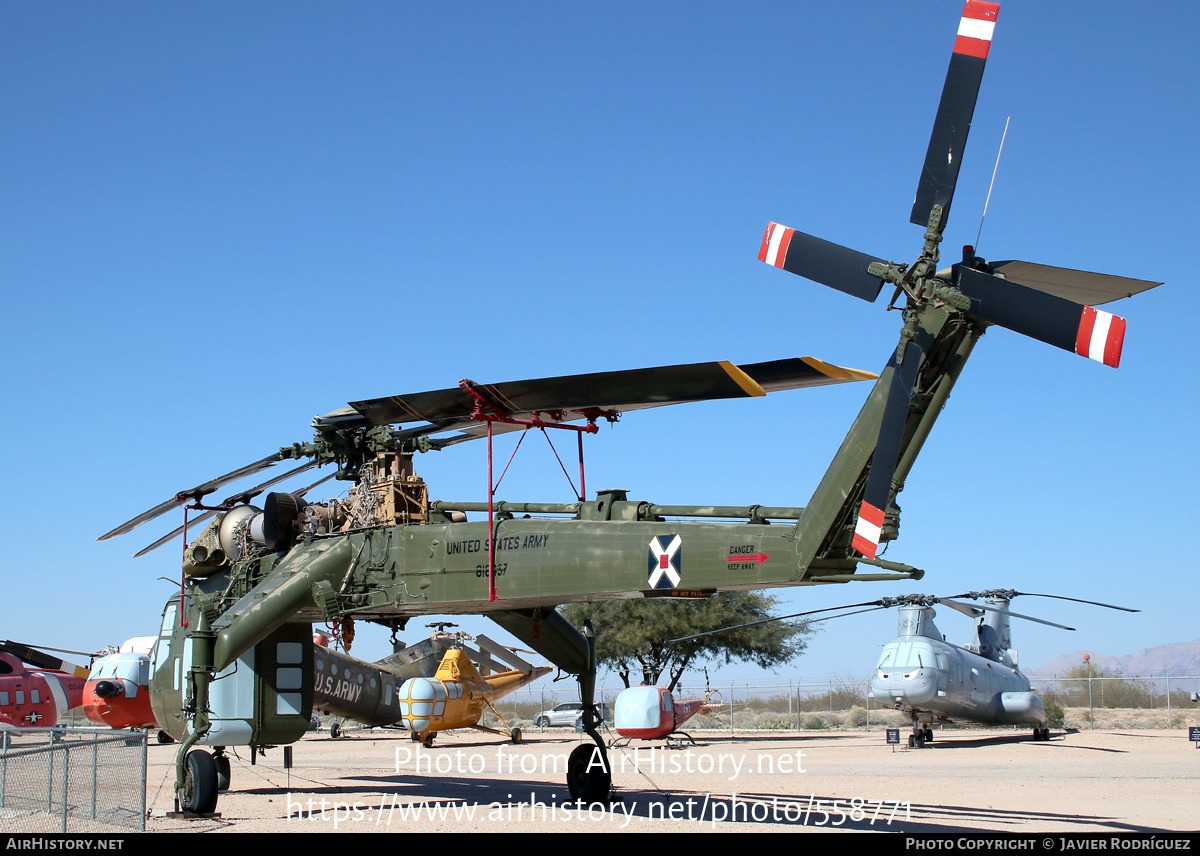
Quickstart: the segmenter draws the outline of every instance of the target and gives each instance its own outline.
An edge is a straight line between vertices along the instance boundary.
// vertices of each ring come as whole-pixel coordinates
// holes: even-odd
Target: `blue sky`
[[[878,371],[897,341],[896,316],[757,262],[758,243],[769,219],[899,262],[918,255],[921,229],[906,222],[962,5],[946,3],[212,3],[6,4],[0,12],[0,105],[6,118],[0,177],[5,385],[0,636],[86,650],[152,630],[178,570],[173,546],[134,562],[128,556],[179,522],[174,515],[108,543],[94,537],[169,495],[306,437],[309,419],[352,400],[485,381],[724,359],[747,362],[802,355]],[[1197,637],[1194,602],[1198,400],[1193,327],[1200,308],[1189,268],[1197,221],[1195,4],[1003,2],[945,244],[947,260],[975,237],[1005,119],[1013,118],[978,252],[989,258],[1014,258],[1165,281],[1163,288],[1107,308],[1130,319],[1122,368],[1115,371],[998,329],[985,335],[901,496],[903,535],[886,557],[928,569],[914,586],[863,584],[783,593],[789,611],[916,591],[940,594],[1001,586],[1123,603],[1144,610],[1137,616],[1025,599],[1017,608],[1080,628],[1076,634],[1023,624],[1016,641],[1030,666],[1076,648],[1116,655]],[[588,443],[588,483],[659,503],[803,505],[868,391],[862,384],[634,414]],[[828,625],[793,671],[802,676],[868,672],[895,619],[882,613]],[[482,499],[487,481],[482,443],[419,459],[435,499]],[[512,500],[565,501],[570,493],[549,453],[524,449],[501,494]],[[939,623],[952,641],[964,641],[970,625],[953,614]],[[754,683],[766,677],[742,668],[721,675]],[[382,656],[383,634],[356,651]]]

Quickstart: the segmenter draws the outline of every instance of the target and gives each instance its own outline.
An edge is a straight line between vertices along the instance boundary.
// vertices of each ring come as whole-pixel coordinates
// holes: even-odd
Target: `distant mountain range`
[[[1098,667],[1127,676],[1163,676],[1167,675],[1190,676],[1200,676],[1200,639],[1189,642],[1167,644],[1145,649],[1131,655],[1111,656],[1090,651],[1090,661]],[[1027,675],[1038,677],[1049,677],[1062,674],[1071,668],[1082,663],[1085,652],[1077,651],[1056,658],[1038,668],[1025,670]]]

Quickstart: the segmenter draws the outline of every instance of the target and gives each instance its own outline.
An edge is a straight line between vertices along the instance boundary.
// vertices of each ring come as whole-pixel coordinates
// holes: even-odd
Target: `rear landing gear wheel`
[[[332,739],[339,739],[341,735],[341,728],[340,724],[335,722],[330,725],[330,735]]]
[[[514,727],[511,732],[511,740],[514,745],[520,744],[522,740],[522,733],[520,727]]]
[[[218,776],[216,764],[212,755],[202,750],[193,750],[185,757],[185,778],[183,788],[177,790],[176,796],[181,811],[188,814],[203,815],[212,814],[216,807],[218,795]]]
[[[570,794],[573,799],[589,802],[604,801],[608,799],[611,786],[611,774],[598,747],[592,744],[581,744],[572,751],[568,759],[567,782]]]

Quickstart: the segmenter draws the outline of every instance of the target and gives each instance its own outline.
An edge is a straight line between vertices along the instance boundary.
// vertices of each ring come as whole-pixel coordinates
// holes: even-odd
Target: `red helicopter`
[[[699,712],[720,707],[719,691],[706,689],[704,698],[686,701],[675,700],[670,690],[652,685],[643,685],[626,689],[619,694],[614,704],[614,726],[618,734],[627,742],[632,739],[649,740],[664,738],[669,746],[681,744],[675,736],[680,735],[694,743],[691,736],[679,730],[681,726]]]
[[[60,715],[82,703],[84,686],[88,670],[19,643],[5,641],[0,643],[0,728],[42,728],[56,725]]]

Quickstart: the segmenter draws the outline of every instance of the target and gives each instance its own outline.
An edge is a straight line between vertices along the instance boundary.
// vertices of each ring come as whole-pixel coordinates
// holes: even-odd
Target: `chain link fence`
[[[910,724],[909,716],[869,698],[869,676],[836,676],[827,678],[761,685],[740,683],[712,684],[714,709],[698,714],[691,725],[696,729],[763,730],[813,730],[844,727],[900,727]],[[1096,728],[1171,728],[1200,723],[1200,705],[1191,700],[1191,694],[1200,690],[1200,676],[1107,676],[1088,679],[1031,678],[1032,687],[1042,698],[1050,718],[1061,712],[1062,721],[1053,723],[1055,727]],[[580,699],[575,681],[543,682],[514,692],[496,706],[509,723],[530,730],[538,713]],[[706,686],[684,679],[673,693],[679,700],[704,698]],[[621,682],[597,685],[596,698],[612,708],[616,696],[624,687]]]
[[[0,828],[10,833],[145,831],[147,747],[145,732],[58,728],[0,732]]]

